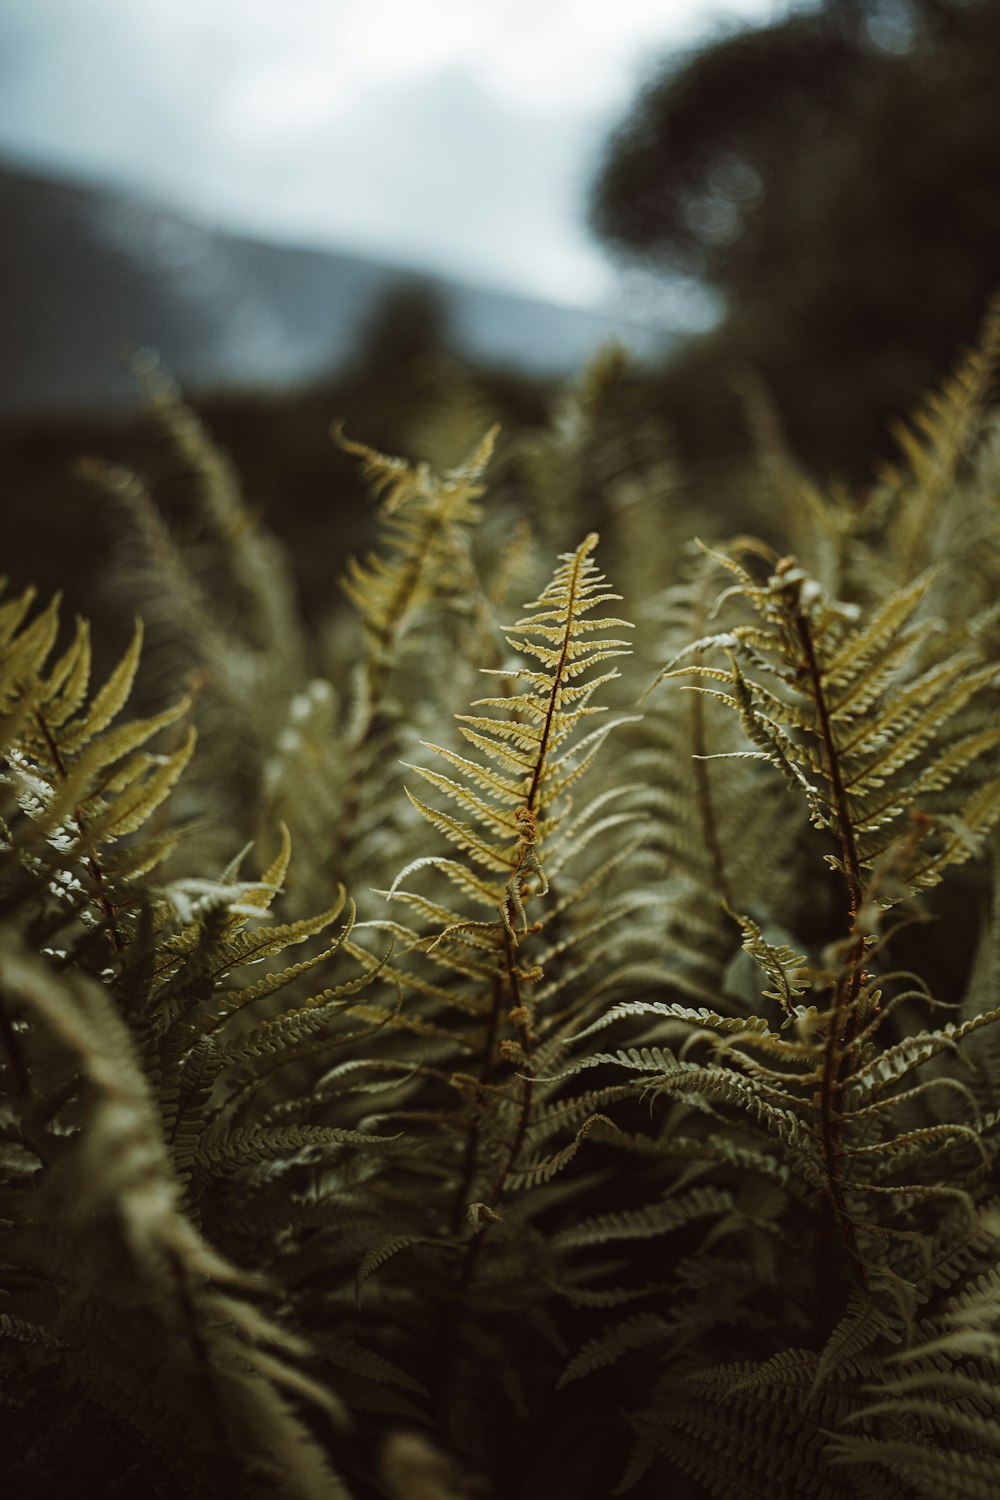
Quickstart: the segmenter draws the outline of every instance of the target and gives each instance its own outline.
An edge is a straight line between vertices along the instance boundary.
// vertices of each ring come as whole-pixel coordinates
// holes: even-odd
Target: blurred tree
[[[693,424],[714,419],[730,369],[749,362],[773,391],[794,449],[818,468],[859,474],[886,445],[886,425],[910,408],[971,337],[1000,276],[1000,7],[996,0],[826,0],[764,28],[732,33],[676,64],[644,93],[609,146],[593,192],[592,221],[605,238],[646,261],[699,277],[724,298],[724,322],[714,333],[688,342],[667,378],[668,392],[690,444]]]
[[[451,330],[448,304],[440,290],[431,281],[416,277],[400,277],[397,283],[389,288],[373,307],[361,332],[352,368],[360,374],[383,378],[451,347]]]

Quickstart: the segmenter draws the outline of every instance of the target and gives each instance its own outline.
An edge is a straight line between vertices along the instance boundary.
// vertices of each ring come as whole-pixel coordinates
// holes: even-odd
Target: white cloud
[[[4,0],[0,19],[0,149],[59,168],[143,189],[219,225],[279,238],[346,246],[457,275],[571,302],[594,302],[609,292],[610,265],[583,225],[587,180],[594,154],[655,57],[670,45],[687,44],[718,15],[767,16],[778,0],[736,0],[717,6],[694,0],[315,0]]]

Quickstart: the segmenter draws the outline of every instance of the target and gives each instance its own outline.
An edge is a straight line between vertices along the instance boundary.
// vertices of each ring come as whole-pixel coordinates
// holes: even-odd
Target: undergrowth
[[[335,435],[367,475],[378,517],[373,551],[349,565],[327,628],[305,633],[282,549],[245,510],[233,472],[163,378],[148,396],[198,482],[201,529],[181,547],[137,474],[91,462],[131,543],[124,578],[147,620],[96,689],[87,626],[25,592],[0,601],[0,1344],[5,1474],[18,1495],[373,1497],[811,1496],[821,1500],[991,1500],[1000,1490],[1000,907],[997,900],[1000,426],[988,403],[1000,318],[991,314],[980,345],[900,435],[901,461],[864,497],[819,493],[769,431],[750,490],[767,498],[770,538],[688,542],[697,520],[654,434],[627,449],[604,400],[621,372],[612,358],[591,372],[549,433],[508,438],[534,517],[487,490],[495,431],[444,474]],[[602,509],[605,535],[572,536],[574,474]]]

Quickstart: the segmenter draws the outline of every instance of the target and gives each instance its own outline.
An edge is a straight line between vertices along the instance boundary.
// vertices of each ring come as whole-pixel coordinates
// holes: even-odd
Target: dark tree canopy
[[[611,143],[594,190],[594,226],[612,243],[657,265],[697,275],[724,296],[726,314],[723,328],[681,356],[688,380],[721,372],[721,362],[751,362],[774,392],[799,452],[822,467],[863,467],[884,443],[884,430],[952,360],[958,345],[969,340],[1000,277],[1000,7],[994,0],[829,0],[817,9],[793,12],[770,27],[733,33],[676,65],[648,89]]]

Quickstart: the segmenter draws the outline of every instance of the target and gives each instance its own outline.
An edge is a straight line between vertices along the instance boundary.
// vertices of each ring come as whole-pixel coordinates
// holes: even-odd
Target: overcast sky
[[[616,271],[585,225],[586,196],[598,149],[661,58],[739,20],[766,20],[788,8],[779,0],[301,0],[0,0],[0,155],[113,185],[136,188],[210,224],[301,244],[347,249],[489,285],[583,306],[605,304],[615,293]]]

